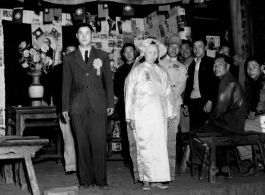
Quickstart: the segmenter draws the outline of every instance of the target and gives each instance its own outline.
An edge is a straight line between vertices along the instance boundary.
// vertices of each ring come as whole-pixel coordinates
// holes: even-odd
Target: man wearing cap
[[[176,134],[178,130],[178,128],[180,117],[180,107],[182,103],[182,99],[181,95],[185,88],[187,76],[187,70],[185,66],[177,60],[178,55],[180,52],[180,47],[182,43],[181,39],[177,36],[172,36],[168,39],[167,48],[167,55],[161,60],[160,64],[163,69],[167,72],[172,91],[173,91],[174,99],[174,104],[176,108],[177,113],[177,117],[176,117],[172,120],[172,124],[169,126],[168,131],[168,151],[170,166],[170,173],[171,179],[173,182],[174,178],[175,171],[176,149]]]

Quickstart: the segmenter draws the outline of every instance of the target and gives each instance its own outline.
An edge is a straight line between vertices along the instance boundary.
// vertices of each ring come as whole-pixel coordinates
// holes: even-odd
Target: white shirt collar
[[[168,55],[166,55],[166,59],[170,61],[170,62],[173,61],[177,61],[177,57],[172,58]]]
[[[90,46],[86,49],[80,47],[80,46],[79,44],[79,49],[81,53],[84,60],[85,60],[85,51],[88,51],[88,57],[89,57],[91,49],[91,46]]]
[[[193,60],[196,62],[195,69],[198,71],[200,67],[201,59],[202,58],[197,58],[197,57]]]

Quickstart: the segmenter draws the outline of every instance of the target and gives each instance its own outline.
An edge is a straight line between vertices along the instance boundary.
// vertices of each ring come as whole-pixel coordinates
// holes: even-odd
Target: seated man
[[[251,84],[251,92],[250,107],[248,115],[245,124],[245,131],[253,131],[263,133],[265,133],[265,125],[264,127],[265,121],[265,75],[263,74],[264,66],[259,58],[255,56],[253,56],[248,58],[245,64],[247,73],[246,77],[250,80]],[[246,146],[242,147],[237,147],[240,152],[241,158],[242,160],[247,159],[252,159],[252,151],[251,146]]]
[[[197,164],[201,165],[204,155],[204,150],[203,143],[198,139],[196,135],[200,133],[218,133],[221,135],[226,135],[236,133],[243,133],[246,113],[246,102],[243,91],[240,85],[236,79],[232,76],[229,70],[230,64],[232,63],[230,58],[226,55],[220,54],[215,59],[213,67],[213,70],[216,76],[220,78],[220,81],[218,91],[218,97],[216,106],[208,121],[202,126],[198,128],[193,130],[190,134],[190,138],[191,158],[192,164]],[[217,148],[217,166],[218,168],[222,167],[220,174],[225,173],[228,177],[226,178],[231,178],[231,172],[226,161],[226,156],[221,156],[226,153],[220,152],[221,148]]]

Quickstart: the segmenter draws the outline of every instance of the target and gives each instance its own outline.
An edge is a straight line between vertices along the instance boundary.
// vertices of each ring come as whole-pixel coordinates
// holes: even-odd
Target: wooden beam
[[[234,51],[236,54],[240,54],[242,56],[242,60],[240,65],[239,66],[239,80],[240,84],[244,87],[245,79],[244,68],[244,64],[247,58],[252,54],[251,45],[250,28],[249,11],[247,3],[247,1],[237,0],[230,0],[230,10],[231,18],[232,32]]]
[[[152,4],[166,4],[179,2],[182,0],[41,0],[43,1],[56,4],[73,5],[81,4],[91,2],[97,1],[98,2],[113,2],[127,4],[145,5]],[[17,0],[23,2],[25,1],[23,0]]]

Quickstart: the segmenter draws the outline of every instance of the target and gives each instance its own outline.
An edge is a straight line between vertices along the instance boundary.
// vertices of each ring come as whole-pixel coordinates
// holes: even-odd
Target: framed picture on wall
[[[220,36],[206,36],[207,46],[207,55],[210,57],[215,57],[216,53],[219,49],[220,45]]]

